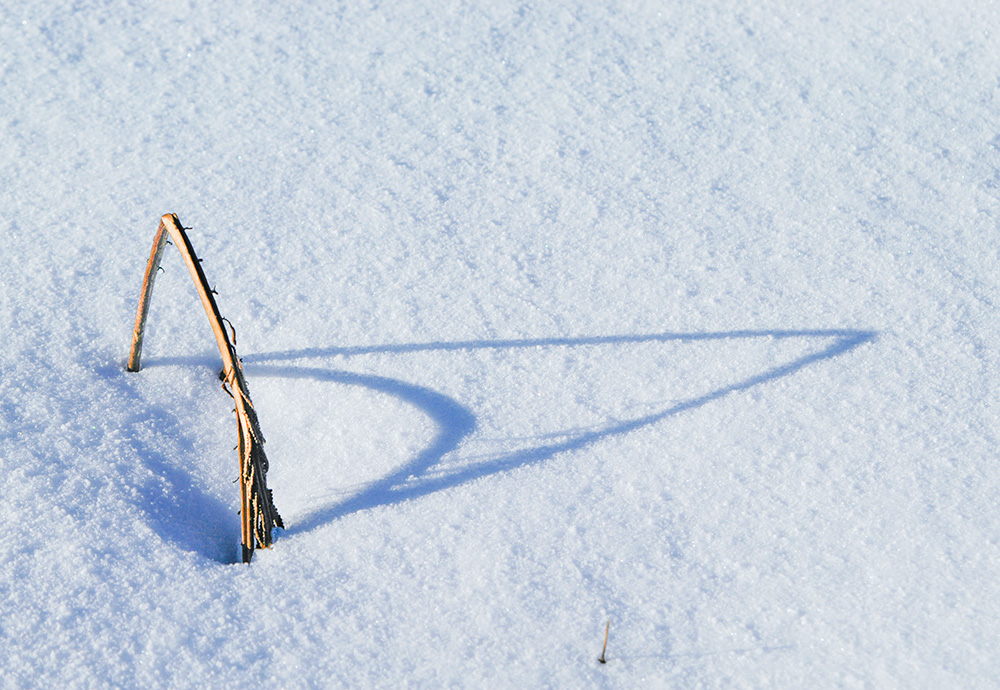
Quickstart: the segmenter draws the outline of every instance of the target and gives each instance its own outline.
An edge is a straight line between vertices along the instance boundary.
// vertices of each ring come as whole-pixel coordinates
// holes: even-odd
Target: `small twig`
[[[222,321],[230,327],[232,338],[232,343],[235,348],[237,342],[236,335],[236,331],[235,327],[229,319],[222,317]]]
[[[602,653],[598,661],[602,664],[606,664],[606,659],[605,657],[607,644],[610,625],[610,619],[608,619],[606,626],[605,636],[604,640],[604,644],[602,649]]]

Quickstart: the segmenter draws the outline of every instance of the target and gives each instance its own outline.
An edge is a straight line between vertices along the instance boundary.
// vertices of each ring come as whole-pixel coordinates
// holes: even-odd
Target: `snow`
[[[579,687],[986,688],[1000,685],[995,653],[1000,643],[1000,466],[997,462],[1000,220],[1000,13],[992,2],[688,3],[235,3],[38,0],[0,11],[0,520],[0,687]],[[123,371],[142,274],[160,214],[178,213],[233,325],[271,460],[269,484],[288,528],[248,566],[237,563],[236,428],[210,329],[178,253],[168,246],[150,314],[141,373]],[[609,618],[608,664],[596,662]]]

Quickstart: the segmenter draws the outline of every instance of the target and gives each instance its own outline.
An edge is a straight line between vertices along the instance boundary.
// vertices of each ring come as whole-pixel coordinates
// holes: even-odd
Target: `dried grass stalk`
[[[198,293],[210,321],[223,361],[222,377],[226,391],[234,398],[238,423],[242,537],[242,558],[244,563],[250,563],[255,548],[268,548],[272,541],[272,531],[275,526],[285,528],[274,506],[271,492],[266,485],[268,462],[262,446],[264,441],[235,346],[235,331],[231,340],[198,259],[188,238],[176,215],[167,213],[161,219],[148,262],[137,312],[127,370],[134,372],[139,370],[145,323],[148,312],[154,282],[168,236],[179,249],[193,279]]]

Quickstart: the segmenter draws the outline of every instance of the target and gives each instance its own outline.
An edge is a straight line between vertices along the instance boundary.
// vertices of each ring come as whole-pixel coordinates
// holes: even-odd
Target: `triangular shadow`
[[[671,333],[563,338],[442,342],[346,347],[315,348],[251,355],[244,358],[247,371],[252,377],[265,376],[309,379],[360,386],[393,396],[420,409],[434,421],[439,429],[431,444],[404,465],[344,501],[313,511],[289,527],[288,534],[306,532],[356,511],[402,502],[483,477],[527,465],[540,463],[559,453],[582,449],[607,438],[628,433],[717,400],[729,394],[754,388],[793,374],[811,365],[840,356],[876,338],[876,332],[865,330],[767,330],[699,333]],[[828,346],[734,383],[719,387],[705,394],[680,401],[654,413],[575,434],[560,441],[514,451],[496,458],[430,476],[426,473],[476,429],[476,419],[472,411],[448,396],[428,388],[397,379],[310,366],[265,364],[265,362],[387,353],[400,354],[431,351],[451,351],[545,347],[574,347],[605,344],[619,344],[678,341],[683,342],[764,338],[813,338],[834,339]]]

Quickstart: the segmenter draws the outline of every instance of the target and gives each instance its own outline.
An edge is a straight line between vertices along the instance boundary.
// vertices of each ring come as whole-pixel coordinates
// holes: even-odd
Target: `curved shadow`
[[[251,370],[254,376],[269,376],[287,378],[307,378],[322,381],[360,386],[393,396],[419,409],[434,421],[439,429],[430,445],[409,461],[351,498],[334,506],[311,513],[297,524],[285,530],[289,534],[308,531],[324,523],[353,512],[399,501],[409,497],[400,487],[412,477],[419,477],[439,461],[447,453],[458,447],[462,440],[476,429],[476,420],[472,412],[450,397],[425,387],[386,377],[307,367],[254,365]]]
[[[842,355],[877,338],[874,331],[848,330],[778,330],[702,333],[675,333],[540,339],[440,342],[343,348],[313,348],[250,356],[244,359],[254,375],[312,379],[363,386],[398,398],[419,408],[437,424],[438,432],[431,444],[403,466],[342,502],[311,512],[297,526],[289,528],[288,533],[308,531],[356,511],[409,500],[486,476],[545,461],[558,453],[580,450],[605,439],[634,431],[707,404],[735,392],[745,391],[793,374],[810,365]],[[702,395],[679,402],[654,413],[580,433],[559,435],[569,437],[564,440],[519,450],[431,477],[423,475],[476,429],[476,418],[470,410],[451,398],[428,388],[396,379],[311,367],[267,365],[262,362],[304,358],[388,353],[397,354],[438,350],[445,351],[539,347],[569,347],[591,345],[677,341],[686,342],[764,337],[781,338],[834,338],[827,347]]]

